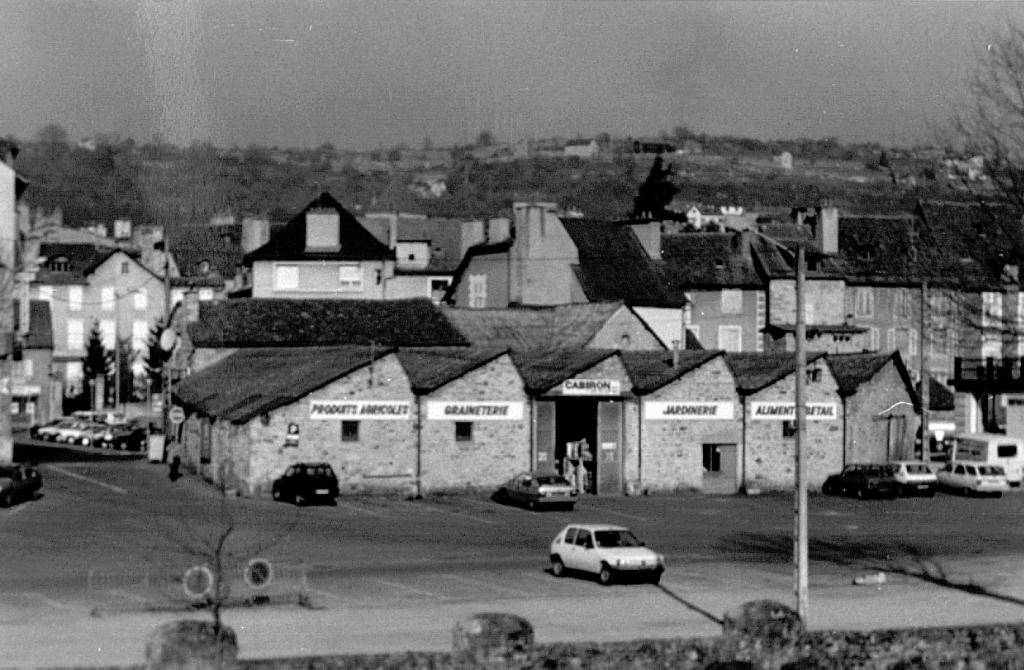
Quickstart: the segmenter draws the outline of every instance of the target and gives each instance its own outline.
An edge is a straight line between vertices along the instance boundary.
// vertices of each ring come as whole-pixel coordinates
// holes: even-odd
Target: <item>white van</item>
[[[967,461],[1003,465],[1007,479],[1011,486],[1020,486],[1024,475],[1024,439],[1000,434],[982,433],[955,435],[952,456],[952,461]]]

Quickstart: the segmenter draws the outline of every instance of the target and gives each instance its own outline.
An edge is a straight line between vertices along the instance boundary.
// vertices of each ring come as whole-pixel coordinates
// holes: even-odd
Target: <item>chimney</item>
[[[396,213],[391,213],[388,218],[388,248],[394,251],[397,247],[399,226],[399,215]]]
[[[485,225],[485,241],[491,243],[502,242],[510,238],[510,219],[503,217],[487,219]]]
[[[198,322],[199,318],[200,306],[199,295],[197,291],[193,289],[184,293],[183,300],[183,307],[184,319],[186,323],[191,323]]]
[[[270,225],[268,220],[264,218],[246,217],[242,219],[242,236],[241,245],[244,253],[248,253],[266,244],[269,240]]]
[[[831,206],[821,206],[817,212],[817,219],[814,231],[814,238],[821,253],[828,255],[834,255],[838,253],[838,233],[839,219],[838,208]]]

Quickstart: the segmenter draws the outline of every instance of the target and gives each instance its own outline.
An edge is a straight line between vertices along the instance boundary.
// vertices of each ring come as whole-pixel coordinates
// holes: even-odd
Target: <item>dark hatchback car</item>
[[[841,472],[828,476],[822,488],[822,492],[828,495],[851,495],[859,499],[871,497],[878,498],[894,498],[898,496],[900,491],[900,484],[895,477],[895,471],[891,466],[882,464],[849,464]]]
[[[300,506],[313,502],[322,502],[333,503],[339,494],[338,480],[331,466],[327,463],[297,463],[288,467],[284,474],[272,483],[272,496],[275,501],[288,501]]]
[[[0,506],[8,507],[15,503],[36,498],[42,486],[42,479],[38,470],[34,467],[18,464],[0,465]]]

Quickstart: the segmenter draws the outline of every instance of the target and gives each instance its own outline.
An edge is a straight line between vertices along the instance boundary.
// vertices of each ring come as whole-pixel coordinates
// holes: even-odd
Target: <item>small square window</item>
[[[341,438],[343,442],[355,442],[359,441],[359,421],[342,421],[341,426]]]
[[[127,262],[122,262],[121,265],[121,274],[129,274],[130,272],[130,264]]]
[[[472,422],[455,422],[455,438],[457,442],[472,441],[473,437]]]
[[[782,432],[784,438],[794,438],[797,433],[797,422],[792,420],[787,420],[782,422]]]

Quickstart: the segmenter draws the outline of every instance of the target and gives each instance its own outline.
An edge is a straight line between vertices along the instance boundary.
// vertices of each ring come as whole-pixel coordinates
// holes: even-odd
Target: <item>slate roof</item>
[[[51,312],[49,303],[44,300],[31,300],[29,306],[29,328],[24,338],[23,345],[24,349],[54,349]],[[20,301],[14,300],[14,328],[17,333],[20,323]]]
[[[419,274],[453,274],[458,268],[462,260],[463,220],[437,217],[430,217],[425,219],[399,218],[397,229],[399,242],[418,241],[429,241],[431,249],[430,259],[426,268],[422,269],[396,268],[396,273],[408,275]],[[380,241],[386,244],[389,233],[389,222],[381,218],[368,217],[362,224]]]
[[[176,385],[174,395],[183,406],[206,415],[240,424],[262,414],[292,403],[298,399],[370,363],[371,348],[364,346],[342,346],[336,347],[257,348],[240,350],[210,366],[188,376]],[[372,353],[375,359],[391,353],[394,349],[376,348]]]
[[[449,347],[413,348],[399,348],[397,355],[410,381],[413,392],[417,394],[429,393],[471,371],[483,366],[508,352],[507,349],[488,347],[473,347],[469,348]]]
[[[376,343],[382,346],[464,346],[469,343],[444,316],[440,309],[428,298],[386,301],[362,300],[249,299],[199,302],[199,320],[188,325],[188,334],[194,347],[254,347],[277,346],[285,347]]]
[[[889,353],[865,353],[831,354],[826,358],[838,385],[839,396],[849,396],[855,394],[860,386],[869,381],[883,368],[891,362],[896,366],[906,389],[916,406],[918,403],[914,387],[899,352]]]
[[[923,251],[919,240],[920,219],[911,215],[892,216],[841,216],[839,223],[839,252],[834,261],[840,272],[848,281],[863,284],[886,285],[905,285],[919,281],[922,269],[920,255]]]
[[[629,222],[612,222],[569,218],[560,220],[577,248],[579,263],[573,269],[587,299],[592,302],[620,301],[629,305],[654,307],[659,306],[680,307],[688,302],[683,289],[666,281],[660,270],[660,262],[651,259],[631,229]]]
[[[170,239],[172,256],[183,279],[210,279],[223,281],[234,278],[239,267],[244,264],[244,253],[237,237],[219,227],[203,226],[185,226],[178,228]],[[210,271],[204,275],[200,268],[203,261],[210,262]]]
[[[481,309],[442,307],[442,313],[462,334],[466,339],[474,344],[509,348],[517,350],[541,350],[583,348],[589,344],[600,330],[615,313],[625,306],[619,302],[583,303],[553,306],[529,306],[494,309]]]
[[[663,272],[668,281],[682,289],[703,288],[764,288],[764,281],[756,269],[750,248],[750,238],[739,233],[693,233],[667,234],[662,236]]]
[[[450,303],[453,299],[461,279],[474,258],[494,254],[506,254],[513,247],[513,240],[509,239],[498,242],[491,242],[474,245],[469,248],[455,270],[453,276],[453,280],[446,290],[442,300],[446,303]]]
[[[594,366],[608,358],[618,354],[619,350],[590,349],[563,351],[512,351],[513,361],[522,376],[527,393],[536,394],[543,393],[567,379]]]
[[[40,247],[39,255],[48,259],[40,268],[33,283],[52,285],[58,285],[81,284],[86,283],[86,275],[90,274],[97,266],[114,254],[122,250],[112,247],[102,247],[91,244],[42,243]],[[67,270],[62,270],[51,269],[50,264],[58,258],[67,258]]]
[[[729,352],[725,354],[727,363],[732,371],[736,380],[738,392],[742,395],[748,395],[756,392],[782,379],[793,372],[796,366],[795,356],[791,353],[776,354],[753,352]],[[806,359],[808,364],[824,357],[825,353],[808,353]]]
[[[247,266],[256,261],[273,260],[373,260],[394,259],[394,252],[378,240],[350,213],[335,199],[329,193],[325,192],[311,202],[281,229],[274,233],[266,244],[245,255],[244,261]],[[341,248],[337,251],[325,251],[307,252],[305,247],[306,235],[306,213],[312,209],[332,209],[338,212],[340,219],[340,236]]]
[[[632,384],[634,394],[641,395],[653,392],[713,359],[724,354],[724,352],[706,350],[692,351],[682,350],[677,353],[679,365],[674,365],[674,355],[672,351],[657,350],[653,351],[623,351],[621,355]]]
[[[955,395],[953,391],[934,378],[930,376],[928,378],[930,383],[929,390],[929,409],[933,411],[955,411]],[[918,384],[916,389],[920,390],[920,384]]]

